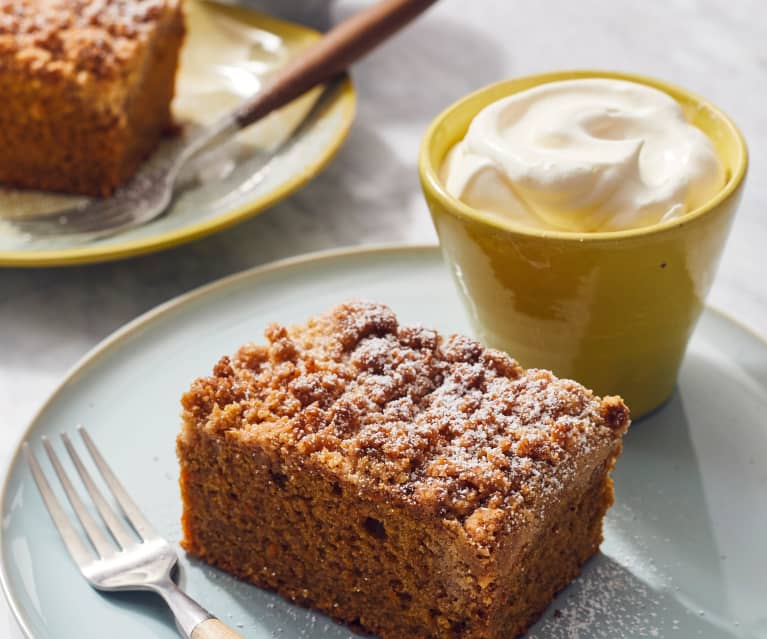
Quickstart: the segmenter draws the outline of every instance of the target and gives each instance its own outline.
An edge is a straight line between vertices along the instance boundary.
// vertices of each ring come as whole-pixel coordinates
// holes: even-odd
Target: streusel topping
[[[180,0],[0,0],[0,70],[4,64],[3,59],[12,59],[40,75],[75,74],[83,72],[99,76],[106,76],[118,71],[122,63],[132,56],[139,40],[152,28],[165,11],[177,9]]]
[[[269,345],[245,345],[232,357],[221,358],[211,377],[198,379],[182,400],[187,424],[272,451],[285,451],[357,483],[361,489],[391,494],[443,515],[481,526],[504,511],[516,510],[544,491],[556,491],[578,457],[618,440],[629,425],[629,411],[618,397],[599,398],[576,382],[558,379],[545,370],[523,369],[511,357],[460,335],[441,336],[436,331],[416,326],[400,326],[393,312],[384,305],[356,301],[343,304],[297,328],[270,325],[265,333]]]

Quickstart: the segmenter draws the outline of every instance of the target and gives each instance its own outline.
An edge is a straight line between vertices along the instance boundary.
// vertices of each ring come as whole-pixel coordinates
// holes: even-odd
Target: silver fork
[[[178,629],[188,639],[243,639],[240,635],[199,605],[176,585],[171,574],[177,562],[177,554],[170,544],[153,529],[105,461],[85,429],[78,425],[78,430],[91,456],[122,512],[122,517],[109,504],[83,464],[70,439],[65,433],[61,435],[65,447],[88,493],[113,540],[109,540],[95,520],[74,487],[47,438],[42,438],[45,450],[91,547],[85,542],[56,497],[28,443],[24,443],[23,452],[48,511],[70,554],[86,579],[94,588],[104,591],[142,590],[157,593],[164,599],[174,615]]]
[[[246,127],[315,87],[337,77],[356,61],[431,6],[437,0],[383,0],[352,16],[335,27],[305,53],[287,65],[261,90],[215,124],[199,133],[154,167],[148,166],[112,197],[100,200],[89,200],[77,206],[32,216],[3,216],[23,232],[38,237],[69,234],[105,234],[146,223],[162,214],[171,202],[179,173],[188,160],[200,151]]]
[[[160,216],[170,205],[174,197],[195,180],[187,180],[181,185],[182,172],[194,157],[235,135],[241,128],[232,112],[210,125],[156,153],[125,186],[119,188],[111,197],[100,199],[88,199],[67,208],[34,215],[20,214],[4,215],[2,219],[10,222],[21,232],[35,238],[54,237],[65,235],[85,235],[89,239],[101,238],[145,224]],[[283,151],[298,140],[303,132],[313,126],[341,84],[340,78],[328,84],[312,106],[280,145],[273,149],[261,151],[258,158],[258,167],[249,178],[266,171]]]

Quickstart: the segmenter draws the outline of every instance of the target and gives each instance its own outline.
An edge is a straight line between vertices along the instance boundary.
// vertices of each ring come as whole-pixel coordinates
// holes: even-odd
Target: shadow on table
[[[702,468],[697,456],[691,424],[687,416],[682,395],[676,390],[669,401],[655,412],[632,424],[624,441],[624,450],[613,473],[616,490],[616,503],[607,518],[608,541],[620,541],[625,552],[644,562],[644,569],[673,580],[668,586],[687,591],[691,604],[716,609],[726,600],[720,557],[722,553],[709,512]]]
[[[525,635],[530,639],[598,639],[665,637],[673,636],[682,638],[703,637],[723,639],[736,636],[731,631],[722,628],[707,617],[693,613],[670,593],[653,588],[615,560],[600,552],[584,568],[581,576],[557,596],[544,615]]]
[[[452,102],[484,85],[505,79],[513,65],[492,32],[478,30],[466,22],[456,22],[438,13],[439,4],[354,66],[352,74],[360,96],[360,113],[367,122],[421,124],[423,128],[440,112]],[[336,11],[335,22],[341,21],[366,5],[364,3],[346,3]],[[466,3],[466,10],[471,12],[473,3]]]

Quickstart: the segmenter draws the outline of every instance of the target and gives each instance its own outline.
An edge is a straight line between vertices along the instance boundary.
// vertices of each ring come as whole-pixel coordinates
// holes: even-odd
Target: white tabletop
[[[750,146],[751,158],[750,179],[709,302],[763,335],[767,335],[767,186],[759,178],[767,173],[767,51],[764,46],[767,12],[760,0],[674,0],[642,3],[631,0],[547,0],[543,2],[443,0],[422,19],[356,67],[353,74],[359,91],[358,116],[349,138],[335,160],[312,184],[266,213],[235,228],[173,250],[115,263],[58,269],[0,269],[0,471],[4,472],[20,436],[36,410],[77,360],[109,333],[157,304],[227,274],[299,253],[343,246],[384,242],[432,242],[437,240],[418,187],[416,157],[420,138],[431,118],[458,97],[485,84],[508,77],[562,68],[602,68],[640,72],[673,81],[709,98],[736,119]],[[0,636],[7,627],[12,638],[21,636],[4,602],[0,601]],[[332,21],[340,20],[363,4],[347,1],[332,5]]]

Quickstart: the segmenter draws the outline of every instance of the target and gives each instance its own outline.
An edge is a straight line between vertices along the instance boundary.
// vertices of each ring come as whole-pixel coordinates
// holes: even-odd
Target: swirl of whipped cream
[[[709,137],[686,120],[679,104],[667,94],[639,83],[610,79],[577,79],[544,84],[492,103],[475,116],[464,139],[450,150],[440,173],[449,193],[470,206],[532,228],[576,232],[615,231],[649,226],[685,214],[710,200],[726,183],[725,171]]]

